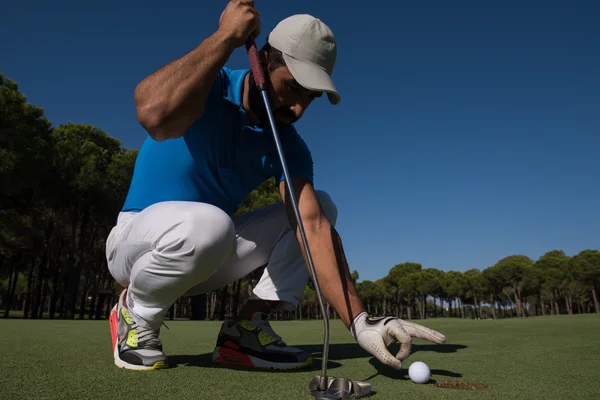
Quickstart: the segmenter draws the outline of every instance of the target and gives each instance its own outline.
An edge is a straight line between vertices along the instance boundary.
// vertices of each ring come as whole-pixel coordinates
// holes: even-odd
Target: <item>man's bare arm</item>
[[[327,219],[320,206],[318,198],[311,184],[302,180],[294,180],[293,185],[298,201],[299,210],[306,233],[307,240],[321,289],[325,300],[335,309],[346,326],[349,327],[354,317],[365,310],[350,274],[340,238],[337,232]],[[285,182],[281,181],[280,186],[280,192],[285,203],[289,221],[295,231],[304,256],[306,261],[306,256],[291,203],[288,199]]]
[[[206,100],[220,70],[236,48],[242,46],[250,34],[257,35],[260,30],[260,22],[252,0],[235,0],[229,2],[221,16],[218,30],[212,35],[201,42],[199,46],[180,58],[164,66],[141,81],[135,89],[134,96],[139,122],[155,140],[161,141],[167,139],[180,137],[204,112]]]

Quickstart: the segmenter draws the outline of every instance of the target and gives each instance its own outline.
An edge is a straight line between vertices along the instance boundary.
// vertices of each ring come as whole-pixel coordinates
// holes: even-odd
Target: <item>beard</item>
[[[257,117],[259,121],[259,124],[263,129],[269,125],[269,119],[262,96],[254,78],[252,71],[249,71],[249,101],[251,110]],[[290,125],[297,121],[296,115],[288,108],[284,106],[274,106],[273,96],[269,90],[267,90],[267,94],[271,108],[273,117],[277,125]],[[266,81],[267,88],[271,85],[266,76],[267,82]]]

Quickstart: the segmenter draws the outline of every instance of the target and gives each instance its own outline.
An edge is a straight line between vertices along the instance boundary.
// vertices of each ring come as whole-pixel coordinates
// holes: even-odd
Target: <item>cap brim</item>
[[[316,65],[297,60],[283,53],[283,57],[289,70],[299,84],[305,88],[314,91],[323,92],[327,93],[330,103],[334,105],[338,104],[340,102],[341,98],[330,76],[327,72]]]

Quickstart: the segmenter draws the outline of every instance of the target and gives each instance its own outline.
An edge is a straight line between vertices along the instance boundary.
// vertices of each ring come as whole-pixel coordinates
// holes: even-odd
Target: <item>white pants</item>
[[[295,308],[302,295],[309,273],[295,235],[291,230],[284,207],[282,202],[232,218],[217,207],[205,203],[172,201],[155,204],[138,213],[121,212],[116,225],[107,237],[106,254],[110,273],[121,286],[128,287],[127,302],[129,310],[136,322],[153,329],[159,328],[169,308],[181,296],[205,293],[221,288],[247,275],[254,270],[266,264],[265,270],[253,293],[253,297],[265,300],[282,301]],[[326,192],[317,191],[321,207],[331,224],[335,225],[338,210]]]

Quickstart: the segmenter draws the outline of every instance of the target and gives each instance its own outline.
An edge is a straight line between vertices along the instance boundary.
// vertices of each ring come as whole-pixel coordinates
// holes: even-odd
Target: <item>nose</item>
[[[290,108],[291,110],[294,114],[297,119],[300,119],[303,115],[307,107],[301,104],[295,104]]]
[[[313,99],[307,96],[294,102],[295,104],[290,107],[291,111],[295,114],[298,119],[301,118],[304,113],[313,100]]]

